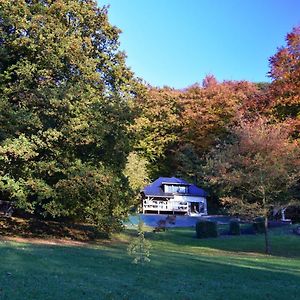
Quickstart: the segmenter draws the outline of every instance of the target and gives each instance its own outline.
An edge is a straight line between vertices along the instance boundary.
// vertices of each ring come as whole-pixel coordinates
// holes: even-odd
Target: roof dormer
[[[164,193],[179,194],[188,194],[189,192],[189,184],[175,183],[169,183],[163,182],[162,185]]]

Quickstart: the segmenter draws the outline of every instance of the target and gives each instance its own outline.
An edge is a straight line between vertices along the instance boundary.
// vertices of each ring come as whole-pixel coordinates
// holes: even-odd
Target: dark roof
[[[207,197],[207,193],[204,190],[200,188],[195,185],[191,184],[184,180],[179,178],[173,177],[160,177],[143,189],[142,192],[146,196],[152,196],[171,197],[175,194],[171,193],[165,193],[162,188],[164,184],[167,184],[182,185],[188,186],[189,193],[181,195],[185,195],[203,197]]]

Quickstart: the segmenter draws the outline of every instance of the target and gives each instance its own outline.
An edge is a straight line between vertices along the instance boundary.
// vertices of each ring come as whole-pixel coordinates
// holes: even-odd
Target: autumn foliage
[[[139,99],[135,104],[139,113],[132,128],[136,135],[138,141],[135,146],[137,151],[141,152],[145,157],[151,161],[152,166],[156,165],[156,174],[162,174],[168,175],[168,172],[177,172],[189,176],[195,175],[196,171],[192,165],[202,158],[211,148],[227,137],[230,133],[230,126],[234,125],[241,114],[246,111],[246,107],[253,97],[261,93],[255,84],[243,81],[239,82],[227,81],[220,83],[210,74],[203,81],[203,85],[196,84],[183,90],[176,90],[169,88],[157,89],[151,88],[144,98]]]
[[[278,52],[270,58],[270,65],[271,69],[269,74],[273,81],[270,87],[270,108],[272,112],[279,120],[290,119],[292,120],[294,125],[295,135],[299,137],[300,127],[300,26],[294,28],[286,37],[287,45],[278,49]]]
[[[290,132],[290,127],[285,124],[270,124],[266,118],[259,118],[252,122],[241,120],[239,125],[233,128],[233,135],[232,140],[227,142],[223,145],[211,151],[209,159],[206,166],[206,171],[208,182],[212,185],[218,185],[222,187],[221,198],[223,205],[227,206],[231,213],[250,218],[261,216],[265,217],[265,230],[267,235],[267,226],[269,214],[273,208],[283,207],[288,204],[297,197],[295,190],[300,180],[300,146],[298,142],[289,138]],[[266,236],[266,252],[269,253],[269,244]]]
[[[300,30],[300,26],[295,28],[286,36],[286,40],[287,44],[285,47],[281,47],[275,55],[270,58],[270,64],[271,68],[270,72],[270,76],[274,81],[272,82],[271,89],[272,96],[274,97],[274,106],[286,107],[287,111],[288,108],[293,109],[294,107],[294,111],[290,110],[290,112],[286,111],[287,115],[288,116],[297,116],[299,112],[300,102]]]
[[[55,218],[59,216],[94,223],[100,229],[109,232],[120,228],[121,221],[132,206],[133,190],[136,194],[146,182],[159,176],[177,176],[196,181],[204,177],[203,168],[207,163],[207,155],[215,155],[223,164],[214,163],[216,174],[209,179],[225,186],[222,191],[230,193],[230,199],[247,200],[248,205],[258,207],[263,199],[267,199],[268,206],[264,205],[265,210],[281,199],[290,199],[286,195],[299,184],[292,170],[297,170],[300,126],[300,27],[296,27],[287,35],[286,42],[270,60],[270,71],[271,83],[253,83],[245,81],[219,81],[210,73],[202,81],[179,91],[169,87],[158,88],[142,85],[126,65],[124,52],[119,51],[119,29],[109,23],[106,7],[99,8],[93,0],[47,1],[16,1],[0,0],[0,198],[12,202],[18,208],[37,215]],[[220,190],[214,189],[214,196]]]

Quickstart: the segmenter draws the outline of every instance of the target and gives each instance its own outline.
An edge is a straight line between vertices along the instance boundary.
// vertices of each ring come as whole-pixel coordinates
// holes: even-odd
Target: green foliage
[[[124,174],[128,179],[130,187],[136,192],[140,192],[141,189],[148,184],[150,180],[149,179],[147,168],[148,168],[149,162],[143,157],[137,153],[135,152],[130,152],[127,158],[127,162],[125,167]]]
[[[146,158],[142,157],[142,156],[135,152],[131,152],[128,156],[126,165],[124,170],[124,174],[128,180],[129,185],[132,191],[133,191],[132,196],[132,200],[133,208],[135,209],[139,207],[141,203],[141,197],[140,193],[143,188],[150,182],[148,173],[149,173],[148,169],[149,163]]]
[[[167,89],[149,89],[147,93],[135,103],[136,108],[139,112],[132,128],[137,138],[137,143],[135,146],[138,151],[143,153],[146,158],[150,161],[154,161],[164,156],[166,152],[178,139],[178,135],[180,123],[179,118],[179,108],[176,96],[177,96],[178,92],[174,90],[166,88]]]
[[[47,211],[51,210],[52,216],[55,211],[57,215],[65,215],[75,219],[84,220],[96,225],[100,231],[108,233],[122,229],[122,224],[121,220],[126,216],[131,205],[132,194],[127,181],[122,175],[116,176],[114,172],[111,172],[102,166],[94,167],[87,167],[78,163],[77,168],[70,169],[70,175],[68,179],[62,179],[56,184],[57,196],[60,201],[54,201],[54,205],[60,204],[60,207],[54,206],[53,208],[52,202],[47,203]]]
[[[177,144],[179,139],[180,128],[179,104],[177,100],[178,91],[168,88],[161,89],[149,88],[143,96],[138,98],[134,105],[134,109],[136,112],[135,120],[130,129],[134,138],[134,150],[147,159],[149,162],[148,168],[149,176],[153,178],[164,175],[168,176],[172,169],[172,154],[171,152]]]
[[[237,221],[231,221],[229,224],[229,234],[232,235],[240,235],[241,233],[240,223]]]
[[[106,8],[97,8],[96,2],[88,0],[52,1],[16,1],[2,0],[0,5],[0,193],[2,199],[14,201],[18,207],[44,214],[70,216],[86,221],[92,220],[102,228],[114,227],[120,223],[120,217],[127,212],[126,206],[129,201],[128,184],[122,173],[130,147],[127,128],[132,120],[130,102],[138,91],[138,84],[133,78],[133,73],[125,66],[125,55],[118,50],[118,37],[120,30],[109,24]]]
[[[178,177],[182,177],[194,181],[198,176],[198,175],[202,176],[199,173],[199,166],[202,162],[199,156],[196,152],[195,147],[191,144],[187,143],[178,148],[175,152],[173,160],[175,164],[177,171],[176,169],[176,174]]]
[[[291,220],[294,223],[300,223],[300,206],[299,204],[297,205],[292,205],[286,208],[285,214],[286,218]],[[300,196],[300,193],[297,194]]]
[[[144,226],[143,222],[139,219],[138,230],[138,237],[132,240],[129,245],[127,250],[129,255],[134,257],[133,262],[133,263],[138,264],[142,264],[142,265],[148,262],[150,262],[150,253],[151,243],[145,239],[143,226]]]
[[[202,238],[217,237],[218,235],[218,233],[217,222],[207,221],[200,221],[196,223],[196,234],[197,238]]]

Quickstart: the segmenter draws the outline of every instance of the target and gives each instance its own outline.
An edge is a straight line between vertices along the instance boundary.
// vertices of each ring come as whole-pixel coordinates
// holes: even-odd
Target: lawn
[[[7,242],[0,242],[1,263],[0,268],[0,299],[128,299],[271,299],[299,299],[300,291],[300,237],[285,232],[280,229],[273,230],[271,236],[273,255],[267,256],[263,254],[263,236],[255,235],[236,237],[220,237],[216,239],[197,240],[194,236],[194,230],[187,228],[178,228],[159,233],[148,233],[147,237],[152,243],[151,262],[143,266],[132,264],[126,252],[127,243],[134,232],[129,230],[115,237],[113,242],[100,245],[90,245],[85,247],[38,245]]]

